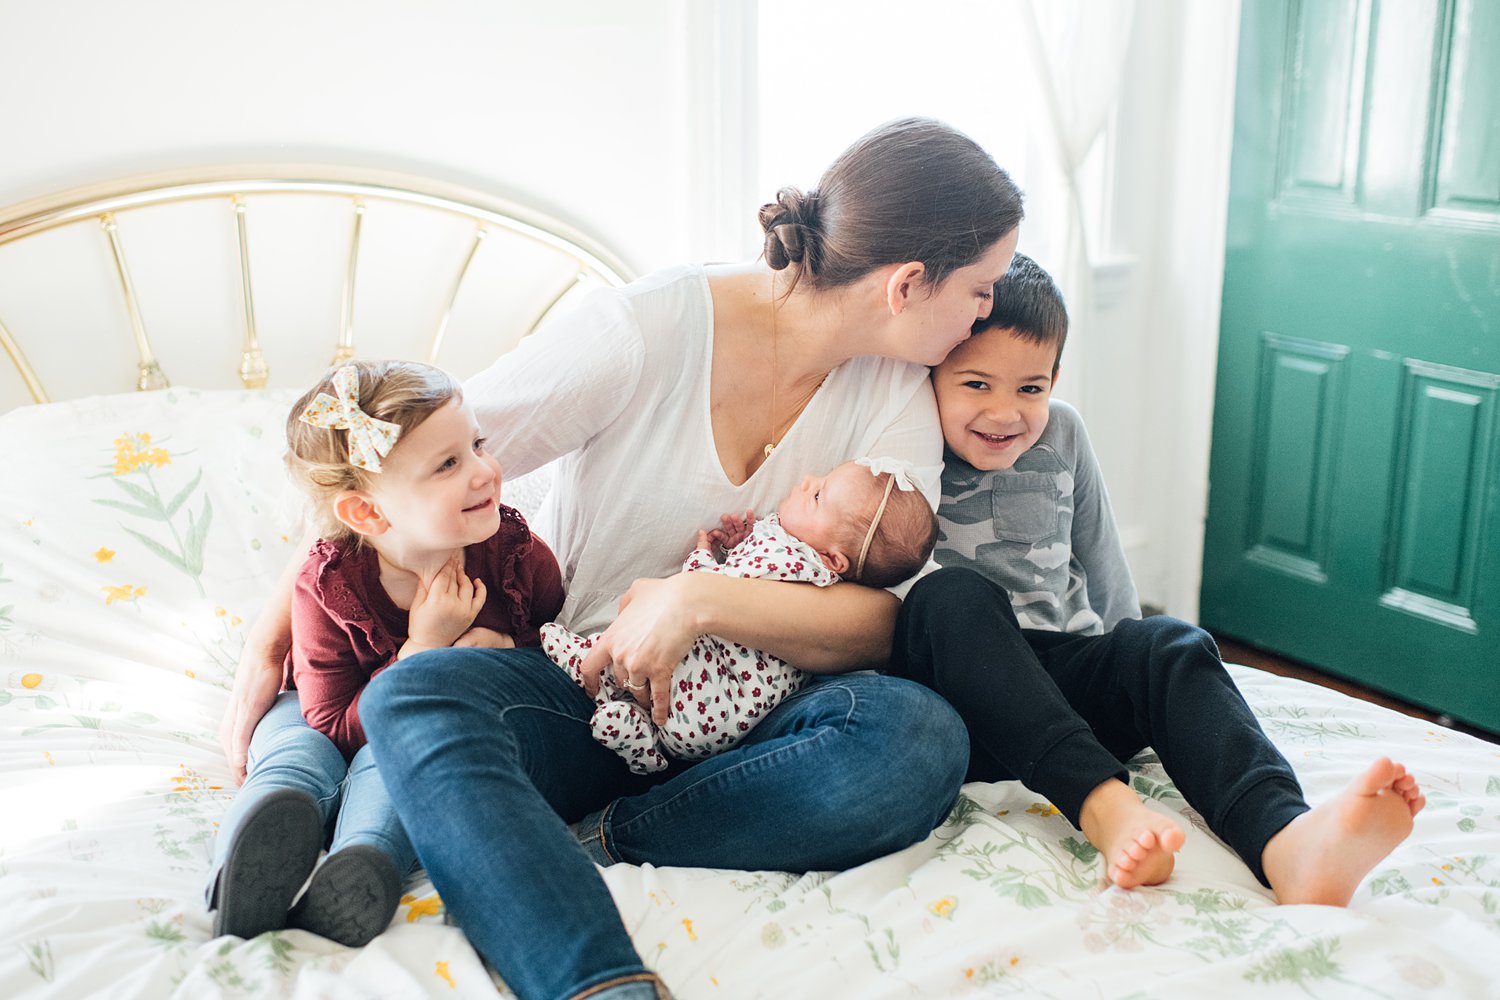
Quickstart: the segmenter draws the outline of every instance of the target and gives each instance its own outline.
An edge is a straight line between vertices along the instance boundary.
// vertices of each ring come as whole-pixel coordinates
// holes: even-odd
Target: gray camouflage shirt
[[[1125,557],[1102,476],[1079,414],[1068,403],[1052,399],[1048,425],[1039,439],[1009,470],[979,471],[947,450],[938,513],[940,532],[934,557],[941,566],[971,567],[1007,589],[1022,628],[1097,635],[1112,629],[1121,619],[1141,617],[1137,594]]]

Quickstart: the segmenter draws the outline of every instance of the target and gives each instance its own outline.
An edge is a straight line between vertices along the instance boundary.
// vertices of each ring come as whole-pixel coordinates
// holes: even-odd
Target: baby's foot
[[[1080,817],[1083,831],[1105,860],[1107,877],[1116,886],[1127,889],[1139,886],[1160,884],[1170,876],[1175,864],[1175,854],[1185,843],[1185,833],[1175,821],[1148,808],[1128,786],[1114,778],[1096,788],[1085,800]]]
[[[1362,879],[1412,832],[1414,817],[1426,803],[1415,778],[1388,758],[1380,758],[1349,783],[1336,797],[1299,816],[1271,838],[1264,849],[1261,863],[1280,904],[1304,903],[1346,907]]]

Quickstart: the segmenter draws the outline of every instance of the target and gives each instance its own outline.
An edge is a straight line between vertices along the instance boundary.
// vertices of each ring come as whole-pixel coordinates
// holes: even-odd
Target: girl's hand
[[[256,725],[275,702],[281,688],[284,654],[277,656],[275,651],[257,643],[247,643],[242,652],[237,670],[229,704],[219,726],[218,737],[228,759],[234,781],[240,785],[245,781],[250,740]]]
[[[515,648],[515,641],[511,636],[483,627],[472,627],[465,632],[453,643],[454,647],[492,648],[499,649]]]
[[[455,556],[429,580],[420,580],[409,613],[409,644],[428,649],[444,648],[452,645],[470,626],[485,602],[486,590],[483,581],[477,578],[471,580],[465,575],[460,556]],[[403,647],[408,656],[411,651]]]
[[[708,538],[726,552],[743,542],[753,528],[756,519],[753,511],[748,510],[742,515],[725,514],[721,516],[719,527],[708,533]]]
[[[629,689],[643,707],[649,706],[656,725],[667,722],[672,699],[672,675],[697,638],[692,609],[693,573],[681,573],[664,579],[637,579],[621,599],[618,618],[596,638],[579,668],[583,684],[591,697],[597,693],[603,671],[610,670],[615,680]]]

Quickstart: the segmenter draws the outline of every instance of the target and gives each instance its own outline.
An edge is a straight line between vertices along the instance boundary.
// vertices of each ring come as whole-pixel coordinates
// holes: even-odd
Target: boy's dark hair
[[[1017,252],[1007,273],[994,285],[992,310],[988,317],[975,322],[971,332],[975,334],[994,328],[1009,329],[1029,342],[1041,345],[1056,344],[1053,371],[1055,376],[1068,332],[1068,315],[1062,295],[1048,272],[1026,255]]]

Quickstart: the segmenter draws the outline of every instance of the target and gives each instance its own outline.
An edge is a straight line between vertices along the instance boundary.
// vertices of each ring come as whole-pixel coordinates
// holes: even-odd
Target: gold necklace
[[[772,344],[772,379],[768,442],[763,448],[764,460],[768,460],[784,434],[791,427],[828,378],[829,373],[825,373],[806,395],[799,401],[788,418],[780,423],[777,422],[779,370],[778,344],[779,340],[778,311],[775,296],[775,278],[773,273],[771,277],[771,304],[773,333]]]
[[[778,310],[775,298],[775,280],[773,272],[770,279],[770,302],[772,317],[773,336],[772,341],[771,406],[769,416],[769,439],[764,448],[764,459],[768,460],[778,443],[776,416],[777,412],[777,391],[779,378],[778,365],[778,342],[779,338],[778,319]]]

